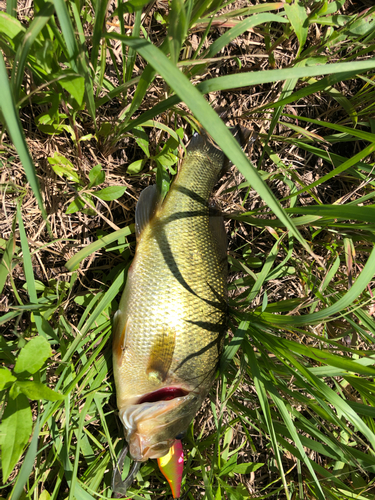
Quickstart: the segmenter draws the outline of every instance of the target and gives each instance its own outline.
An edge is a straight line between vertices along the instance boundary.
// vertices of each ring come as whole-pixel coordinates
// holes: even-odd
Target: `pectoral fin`
[[[146,372],[149,378],[155,380],[164,381],[167,377],[172,361],[175,347],[176,333],[175,329],[170,327],[165,326],[154,338],[154,341],[151,348],[150,356]]]
[[[118,365],[120,366],[122,361],[123,355],[126,348],[127,336],[129,330],[130,322],[130,318],[128,318],[123,326],[122,330],[120,332],[121,324],[121,317],[122,313],[119,309],[115,314],[113,323],[114,327],[113,326],[114,331],[113,344],[113,351],[116,357]]]

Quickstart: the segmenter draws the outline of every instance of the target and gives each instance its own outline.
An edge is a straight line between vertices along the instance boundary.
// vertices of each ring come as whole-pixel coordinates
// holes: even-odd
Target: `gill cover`
[[[150,458],[160,458],[167,454],[174,442],[176,436],[184,432],[196,413],[201,403],[202,398],[192,392],[186,396],[178,397],[172,399],[152,402],[147,402],[130,406],[120,411],[119,414],[126,430],[126,438],[129,445],[130,455],[134,460],[142,462]]]

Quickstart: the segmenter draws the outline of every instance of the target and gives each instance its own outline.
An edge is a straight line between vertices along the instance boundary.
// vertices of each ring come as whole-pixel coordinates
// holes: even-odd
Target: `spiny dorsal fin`
[[[138,239],[142,232],[151,219],[155,213],[157,209],[158,205],[160,201],[160,196],[156,185],[150,185],[141,192],[139,199],[136,206],[135,219],[136,235]]]

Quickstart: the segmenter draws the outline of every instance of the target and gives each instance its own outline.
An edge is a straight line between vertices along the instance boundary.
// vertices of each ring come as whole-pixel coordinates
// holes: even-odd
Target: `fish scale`
[[[132,458],[140,461],[161,457],[167,453],[178,434],[185,431],[211,387],[221,350],[227,310],[227,275],[226,242],[222,218],[211,216],[208,201],[212,190],[223,168],[224,154],[205,137],[197,136],[190,143],[179,173],[163,203],[158,197],[156,186],[147,188],[140,196],[136,212],[137,244],[135,257],[129,270],[127,282],[114,322],[114,337],[113,356],[118,408],[124,424]]]

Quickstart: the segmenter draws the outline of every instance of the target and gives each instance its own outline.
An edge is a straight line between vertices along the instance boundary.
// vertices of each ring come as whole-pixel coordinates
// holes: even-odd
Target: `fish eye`
[[[186,431],[184,431],[180,433],[175,437],[175,439],[180,440],[182,440],[184,437],[186,433]]]

